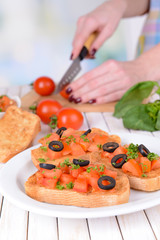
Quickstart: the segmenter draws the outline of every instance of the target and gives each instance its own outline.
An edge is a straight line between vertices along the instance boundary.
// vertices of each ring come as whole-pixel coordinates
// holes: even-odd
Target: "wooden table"
[[[117,240],[122,239],[128,240],[137,239],[144,240],[160,239],[160,205],[146,210],[126,215],[94,219],[68,219],[52,217],[42,216],[31,212],[25,211],[13,205],[4,197],[0,195],[0,240],[66,240],[97,240],[106,239],[110,240],[113,239]],[[85,120],[82,128],[86,129],[90,127],[99,127],[106,131],[115,133],[118,132],[129,132],[129,130],[123,128],[122,121],[112,117],[112,113],[107,112],[103,113],[84,113]],[[0,90],[0,94],[7,94],[18,95],[21,97],[30,91],[30,86],[22,86],[20,87],[4,88]],[[42,130],[36,138],[33,144],[37,144],[37,140],[42,136],[46,134],[50,131],[49,127],[42,124]],[[150,133],[138,131],[139,133],[147,135],[160,137],[160,132]],[[135,130],[130,132],[136,132]]]

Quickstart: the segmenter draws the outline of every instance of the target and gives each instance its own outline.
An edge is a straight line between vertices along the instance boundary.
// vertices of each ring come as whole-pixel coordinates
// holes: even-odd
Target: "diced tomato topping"
[[[91,143],[88,149],[88,151],[93,152],[99,151],[99,147],[96,145],[99,145],[95,143]]]
[[[50,137],[41,139],[40,142],[43,146],[48,146],[49,142],[54,141],[59,141],[60,138],[58,134],[54,133],[52,133]]]
[[[80,145],[73,142],[72,141],[70,145],[71,149],[71,152],[73,156],[80,156],[85,154],[85,152],[81,146]]]
[[[57,169],[56,167],[56,169],[52,169],[50,170],[41,168],[40,171],[43,176],[47,178],[59,179],[62,174],[62,170],[61,169]]]
[[[140,165],[143,173],[150,172],[151,170],[151,161],[146,157],[140,157]]]
[[[71,182],[74,182],[75,178],[69,174],[63,173],[60,178],[60,182],[65,185]]]
[[[72,177],[77,178],[79,175],[80,174],[84,171],[86,170],[82,167],[81,167],[77,169],[72,169],[72,167],[70,167],[70,172],[71,176],[74,176]]]
[[[70,136],[74,134],[75,132],[75,130],[71,128],[68,128],[68,129],[64,131],[61,137],[62,139],[66,139],[65,138]]]
[[[84,192],[84,193],[88,192],[88,183],[85,177],[82,177],[78,178],[75,180],[73,190],[79,192]]]
[[[96,134],[93,138],[93,140],[95,143],[100,145],[101,144],[102,145],[106,143],[107,141],[108,143],[108,136],[104,135],[103,135]]]
[[[107,169],[105,169],[104,172],[104,174],[111,177],[115,179],[117,176],[117,172]]]
[[[66,165],[62,167],[59,163],[58,167],[60,167],[60,169],[61,169],[63,173],[70,173],[70,169],[69,166]]]
[[[62,151],[62,155],[65,155],[63,156],[70,154],[71,153],[71,149],[70,145],[65,142],[63,142],[63,145],[64,147]]]
[[[138,164],[135,159],[131,159],[125,163],[122,167],[123,172],[128,173],[126,172],[130,172],[132,175],[140,177],[142,174],[142,170],[140,164],[139,166],[139,162]]]
[[[122,154],[126,154],[127,153],[127,149],[122,146],[120,146],[112,153],[115,155]]]
[[[54,160],[62,157],[62,151],[57,152],[53,151],[48,147],[47,150],[47,157],[52,160]]]
[[[160,159],[156,160],[152,160],[151,165],[151,170],[153,170],[159,168],[160,168]]]
[[[86,152],[91,144],[89,140],[89,142],[87,141],[82,140],[84,139],[80,139],[79,143],[81,147],[82,147],[85,152]]]

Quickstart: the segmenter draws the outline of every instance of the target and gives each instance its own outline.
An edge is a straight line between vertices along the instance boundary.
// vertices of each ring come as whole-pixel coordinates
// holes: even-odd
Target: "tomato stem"
[[[57,126],[57,121],[58,119],[56,115],[52,115],[50,118],[51,120],[49,124],[48,125],[53,129],[55,129]]]

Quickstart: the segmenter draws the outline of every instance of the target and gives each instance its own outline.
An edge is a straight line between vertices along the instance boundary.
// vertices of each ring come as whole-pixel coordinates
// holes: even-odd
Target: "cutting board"
[[[24,110],[28,110],[30,106],[34,104],[35,102],[39,103],[38,102],[45,99],[52,99],[56,100],[62,104],[62,106],[66,107],[70,107],[75,108],[82,112],[113,112],[116,102],[109,103],[103,104],[77,104],[71,103],[66,99],[62,97],[62,96],[58,94],[56,95],[52,95],[45,97],[43,97],[39,95],[33,90],[30,91],[30,92],[21,98],[22,103],[22,107]]]

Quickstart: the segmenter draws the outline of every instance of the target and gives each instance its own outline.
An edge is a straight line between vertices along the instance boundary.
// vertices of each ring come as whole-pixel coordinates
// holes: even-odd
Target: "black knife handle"
[[[88,53],[88,49],[84,46],[81,51],[79,55],[79,57],[80,61],[84,59],[87,55]]]

